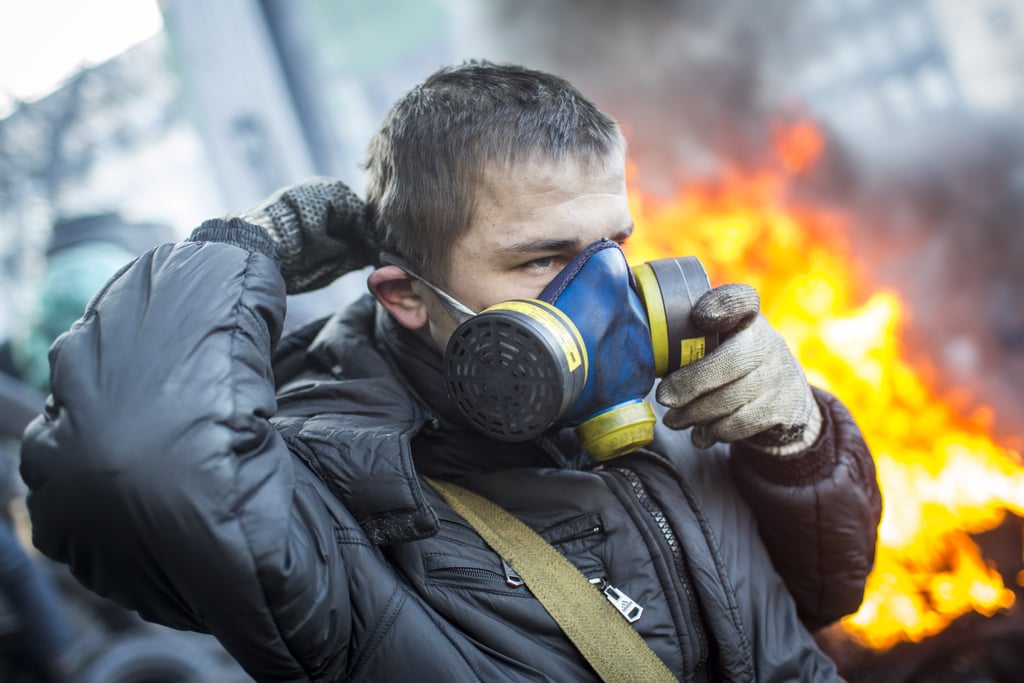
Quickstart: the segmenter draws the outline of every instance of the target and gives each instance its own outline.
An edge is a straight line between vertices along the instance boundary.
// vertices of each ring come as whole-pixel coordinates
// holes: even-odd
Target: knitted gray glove
[[[279,263],[289,294],[313,290],[327,285],[342,275],[372,263],[376,254],[367,225],[364,202],[342,182],[328,178],[316,177],[280,190],[256,206],[227,218],[239,218],[264,229],[276,245]]]
[[[668,375],[659,385],[656,394],[657,400],[671,409],[664,415],[664,423],[675,430],[693,426],[690,439],[698,448],[706,448],[717,442],[745,441],[760,450],[777,455],[791,455],[804,450],[814,443],[821,429],[822,417],[802,369],[780,336],[759,312],[759,296],[751,286],[739,284],[727,284],[711,290],[699,299],[691,313],[693,324],[706,331],[718,332],[722,341],[718,348],[703,358]]]

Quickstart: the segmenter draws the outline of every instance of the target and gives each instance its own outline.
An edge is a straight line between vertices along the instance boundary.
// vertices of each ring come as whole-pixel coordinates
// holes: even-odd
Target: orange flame
[[[764,312],[804,366],[809,381],[842,398],[858,421],[875,456],[885,505],[875,566],[860,611],[844,620],[844,630],[866,646],[882,650],[904,640],[916,641],[941,631],[951,620],[972,610],[988,616],[1013,605],[1014,593],[1004,585],[1001,576],[984,558],[969,535],[996,527],[1008,511],[1024,514],[1024,468],[1019,454],[991,439],[992,411],[983,404],[967,415],[957,413],[951,392],[943,394],[928,381],[933,369],[911,363],[901,340],[905,312],[897,292],[871,290],[846,239],[847,221],[840,212],[791,204],[786,193],[794,175],[810,167],[825,147],[813,124],[801,123],[776,133],[777,167],[754,172],[727,171],[717,181],[687,184],[672,201],[661,201],[632,192],[631,207],[637,230],[628,247],[632,262],[685,254],[700,256],[714,284],[744,281],[759,289]]]

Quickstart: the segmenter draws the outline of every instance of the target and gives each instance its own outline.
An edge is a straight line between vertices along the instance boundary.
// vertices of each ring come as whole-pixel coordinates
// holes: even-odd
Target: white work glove
[[[238,218],[263,228],[277,246],[277,255],[288,293],[292,294],[324,287],[341,275],[373,263],[376,252],[371,242],[366,219],[364,202],[343,182],[328,178],[316,177],[280,190],[256,206],[227,218]]]
[[[759,450],[777,455],[791,455],[804,450],[814,443],[821,429],[821,413],[801,368],[782,338],[759,312],[759,296],[751,286],[740,284],[728,284],[714,288],[699,299],[691,313],[692,322],[703,331],[720,333],[720,345],[705,357],[666,376],[659,385],[656,394],[657,400],[671,409],[664,415],[664,423],[675,430],[692,427],[691,440],[698,448],[706,448],[717,442],[745,441]]]

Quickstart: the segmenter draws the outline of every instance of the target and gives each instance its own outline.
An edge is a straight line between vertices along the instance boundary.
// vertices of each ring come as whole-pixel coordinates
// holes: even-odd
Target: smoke
[[[907,341],[912,348],[932,356],[942,371],[945,383],[996,409],[996,434],[1005,437],[1024,437],[1024,425],[1020,422],[1024,400],[1024,310],[1020,297],[1024,289],[1024,188],[1024,136],[1019,125],[962,124],[933,132],[932,151],[896,166],[876,167],[862,174],[863,184],[858,196],[857,250],[879,284],[896,288],[907,303],[910,316]]]
[[[672,197],[687,180],[715,174],[723,166],[759,165],[768,155],[771,130],[778,122],[804,113],[798,98],[800,69],[821,55],[821,47],[802,21],[807,4],[798,0],[722,0],[714,3],[695,0],[562,0],[497,0],[485,3],[449,0],[460,22],[459,36],[472,36],[465,56],[515,62],[563,75],[620,121],[630,142],[630,156],[640,170],[635,182],[644,191]],[[881,127],[870,145],[873,155],[819,121],[827,137],[827,155],[800,191],[800,197],[846,210],[855,226],[853,243],[870,276],[880,285],[896,289],[907,304],[910,347],[934,362],[945,381],[996,407],[1003,433],[1024,434],[1019,418],[1024,400],[1024,307],[1018,301],[1024,285],[1024,145],[1020,126],[993,126],[966,115],[938,126],[924,119],[896,134]]]
[[[674,192],[681,177],[711,174],[723,160],[738,164],[761,158],[769,136],[768,123],[786,107],[778,81],[786,78],[792,58],[788,38],[799,0],[725,0],[717,2],[650,0],[571,0],[554,3],[543,0],[510,0],[476,3],[454,0],[462,25],[459,34],[476,38],[465,46],[472,56],[514,62],[559,74],[572,82],[621,122],[631,146],[630,156],[641,165],[641,179],[648,191]]]

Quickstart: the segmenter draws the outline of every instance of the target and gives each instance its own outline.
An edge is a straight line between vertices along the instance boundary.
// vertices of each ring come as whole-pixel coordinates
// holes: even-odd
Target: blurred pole
[[[19,439],[27,424],[44,410],[44,397],[28,385],[0,371],[0,438],[7,437]]]
[[[331,120],[329,104],[324,95],[327,80],[321,72],[313,47],[317,38],[306,2],[296,2],[292,0],[259,0],[269,32],[275,44],[307,143],[318,173],[340,178],[352,184],[350,176],[357,167],[353,159],[361,150],[354,154],[348,141],[341,140]]]
[[[228,210],[240,209],[258,201],[277,188],[314,175],[317,171],[287,79],[258,0],[168,0],[161,3],[167,35],[174,48],[178,70],[188,95],[191,115],[203,139]]]

